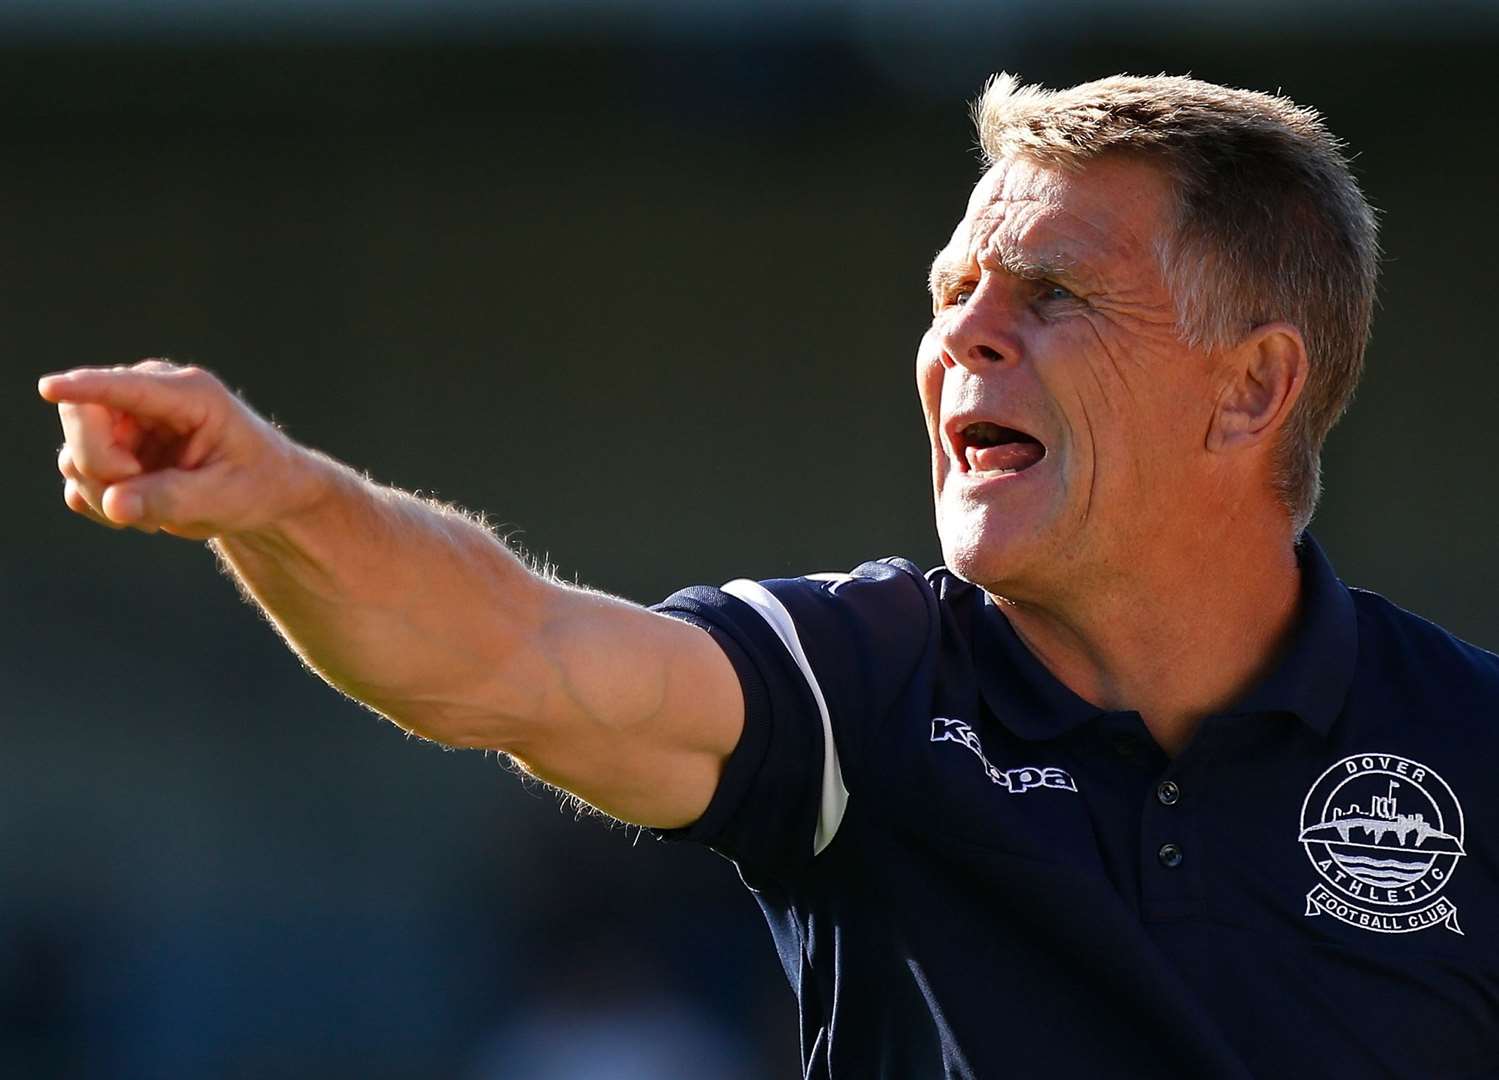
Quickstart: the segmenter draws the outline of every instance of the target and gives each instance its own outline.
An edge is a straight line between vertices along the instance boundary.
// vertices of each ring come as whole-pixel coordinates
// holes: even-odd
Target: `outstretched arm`
[[[531,571],[485,528],[458,511],[371,482],[333,460],[292,441],[201,369],[150,360],[128,368],[82,368],[42,378],[38,391],[58,407],[66,438],[58,459],[68,508],[103,525],[210,540],[247,594],[263,607],[292,648],[328,682],[412,732],[449,745],[502,749],[533,773],[622,820],[659,827],[683,826],[702,815],[743,726],[743,700],[737,677],[718,645],[698,629],[617,599],[551,581]]]

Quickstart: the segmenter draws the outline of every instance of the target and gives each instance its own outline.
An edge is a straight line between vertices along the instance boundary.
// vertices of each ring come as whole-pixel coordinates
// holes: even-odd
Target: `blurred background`
[[[1057,86],[1117,71],[1182,73],[1287,94],[1319,108],[1358,152],[1357,171],[1384,216],[1387,259],[1368,379],[1326,454],[1328,495],[1314,528],[1344,574],[1492,649],[1499,644],[1493,323],[1499,276],[1492,71],[1499,35],[1495,4],[1299,1],[1114,3],[594,0],[8,0],[0,5],[0,306],[5,384],[0,773],[0,1076],[625,1080],[796,1076],[795,1007],[754,902],[723,859],[574,816],[490,755],[448,752],[410,739],[310,678],[218,574],[202,544],[105,532],[67,514],[54,466],[57,420],[32,389],[42,371],[161,355],[211,366],[293,434],[389,481],[484,510],[569,576],[648,603],[685,584],[843,568],[889,553],[938,562],[911,363],[927,314],[923,277],[978,172],[965,104],[996,68]]]

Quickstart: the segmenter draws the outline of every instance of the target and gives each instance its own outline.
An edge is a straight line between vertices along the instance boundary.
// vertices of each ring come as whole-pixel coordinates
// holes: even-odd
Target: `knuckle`
[[[71,476],[81,479],[87,478],[95,471],[93,467],[97,464],[96,455],[85,445],[70,445],[59,456],[59,470],[66,476]]]
[[[114,529],[119,529],[118,525],[107,518],[88,500],[81,485],[70,479],[65,485],[64,494],[64,501],[69,510],[90,521]]]
[[[181,369],[179,376],[183,380],[203,389],[218,390],[222,385],[220,381],[211,371],[196,365],[190,365]]]
[[[101,505],[102,501],[102,491],[98,485],[81,476],[73,478],[79,498],[97,513],[102,513]]]

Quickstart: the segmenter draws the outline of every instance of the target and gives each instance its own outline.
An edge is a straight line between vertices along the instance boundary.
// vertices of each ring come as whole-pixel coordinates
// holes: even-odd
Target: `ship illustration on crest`
[[[1441,895],[1465,850],[1462,809],[1446,782],[1426,765],[1392,753],[1349,756],[1325,771],[1309,791],[1303,806],[1298,839],[1322,881],[1307,896],[1307,916],[1330,915],[1346,923],[1377,932],[1402,934],[1440,924],[1461,935],[1455,904]]]
[[[1427,822],[1423,813],[1401,813],[1398,804],[1399,781],[1390,780],[1385,795],[1372,795],[1368,811],[1354,803],[1345,808],[1331,808],[1331,819],[1303,830],[1300,836],[1301,842],[1318,841],[1328,844],[1336,862],[1352,876],[1375,886],[1402,886],[1420,878],[1430,867],[1437,854],[1466,855],[1460,839]],[[1379,852],[1384,857],[1376,857],[1368,852]]]

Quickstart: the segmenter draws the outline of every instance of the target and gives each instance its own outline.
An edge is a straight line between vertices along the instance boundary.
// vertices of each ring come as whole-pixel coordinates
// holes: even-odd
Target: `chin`
[[[988,479],[949,472],[938,461],[934,476],[936,518],[945,564],[956,575],[992,593],[1017,600],[1046,596],[1058,583],[1054,579],[1070,543],[1077,541],[1077,517],[1057,458],[1049,456],[1033,467],[1008,477]]]
[[[1046,530],[1014,519],[995,521],[970,512],[962,514],[951,513],[938,521],[944,560],[948,569],[961,578],[994,593],[1011,597],[1015,589],[1024,589],[1024,583],[1035,577],[1035,570],[1049,562],[1056,549],[1055,538]]]

